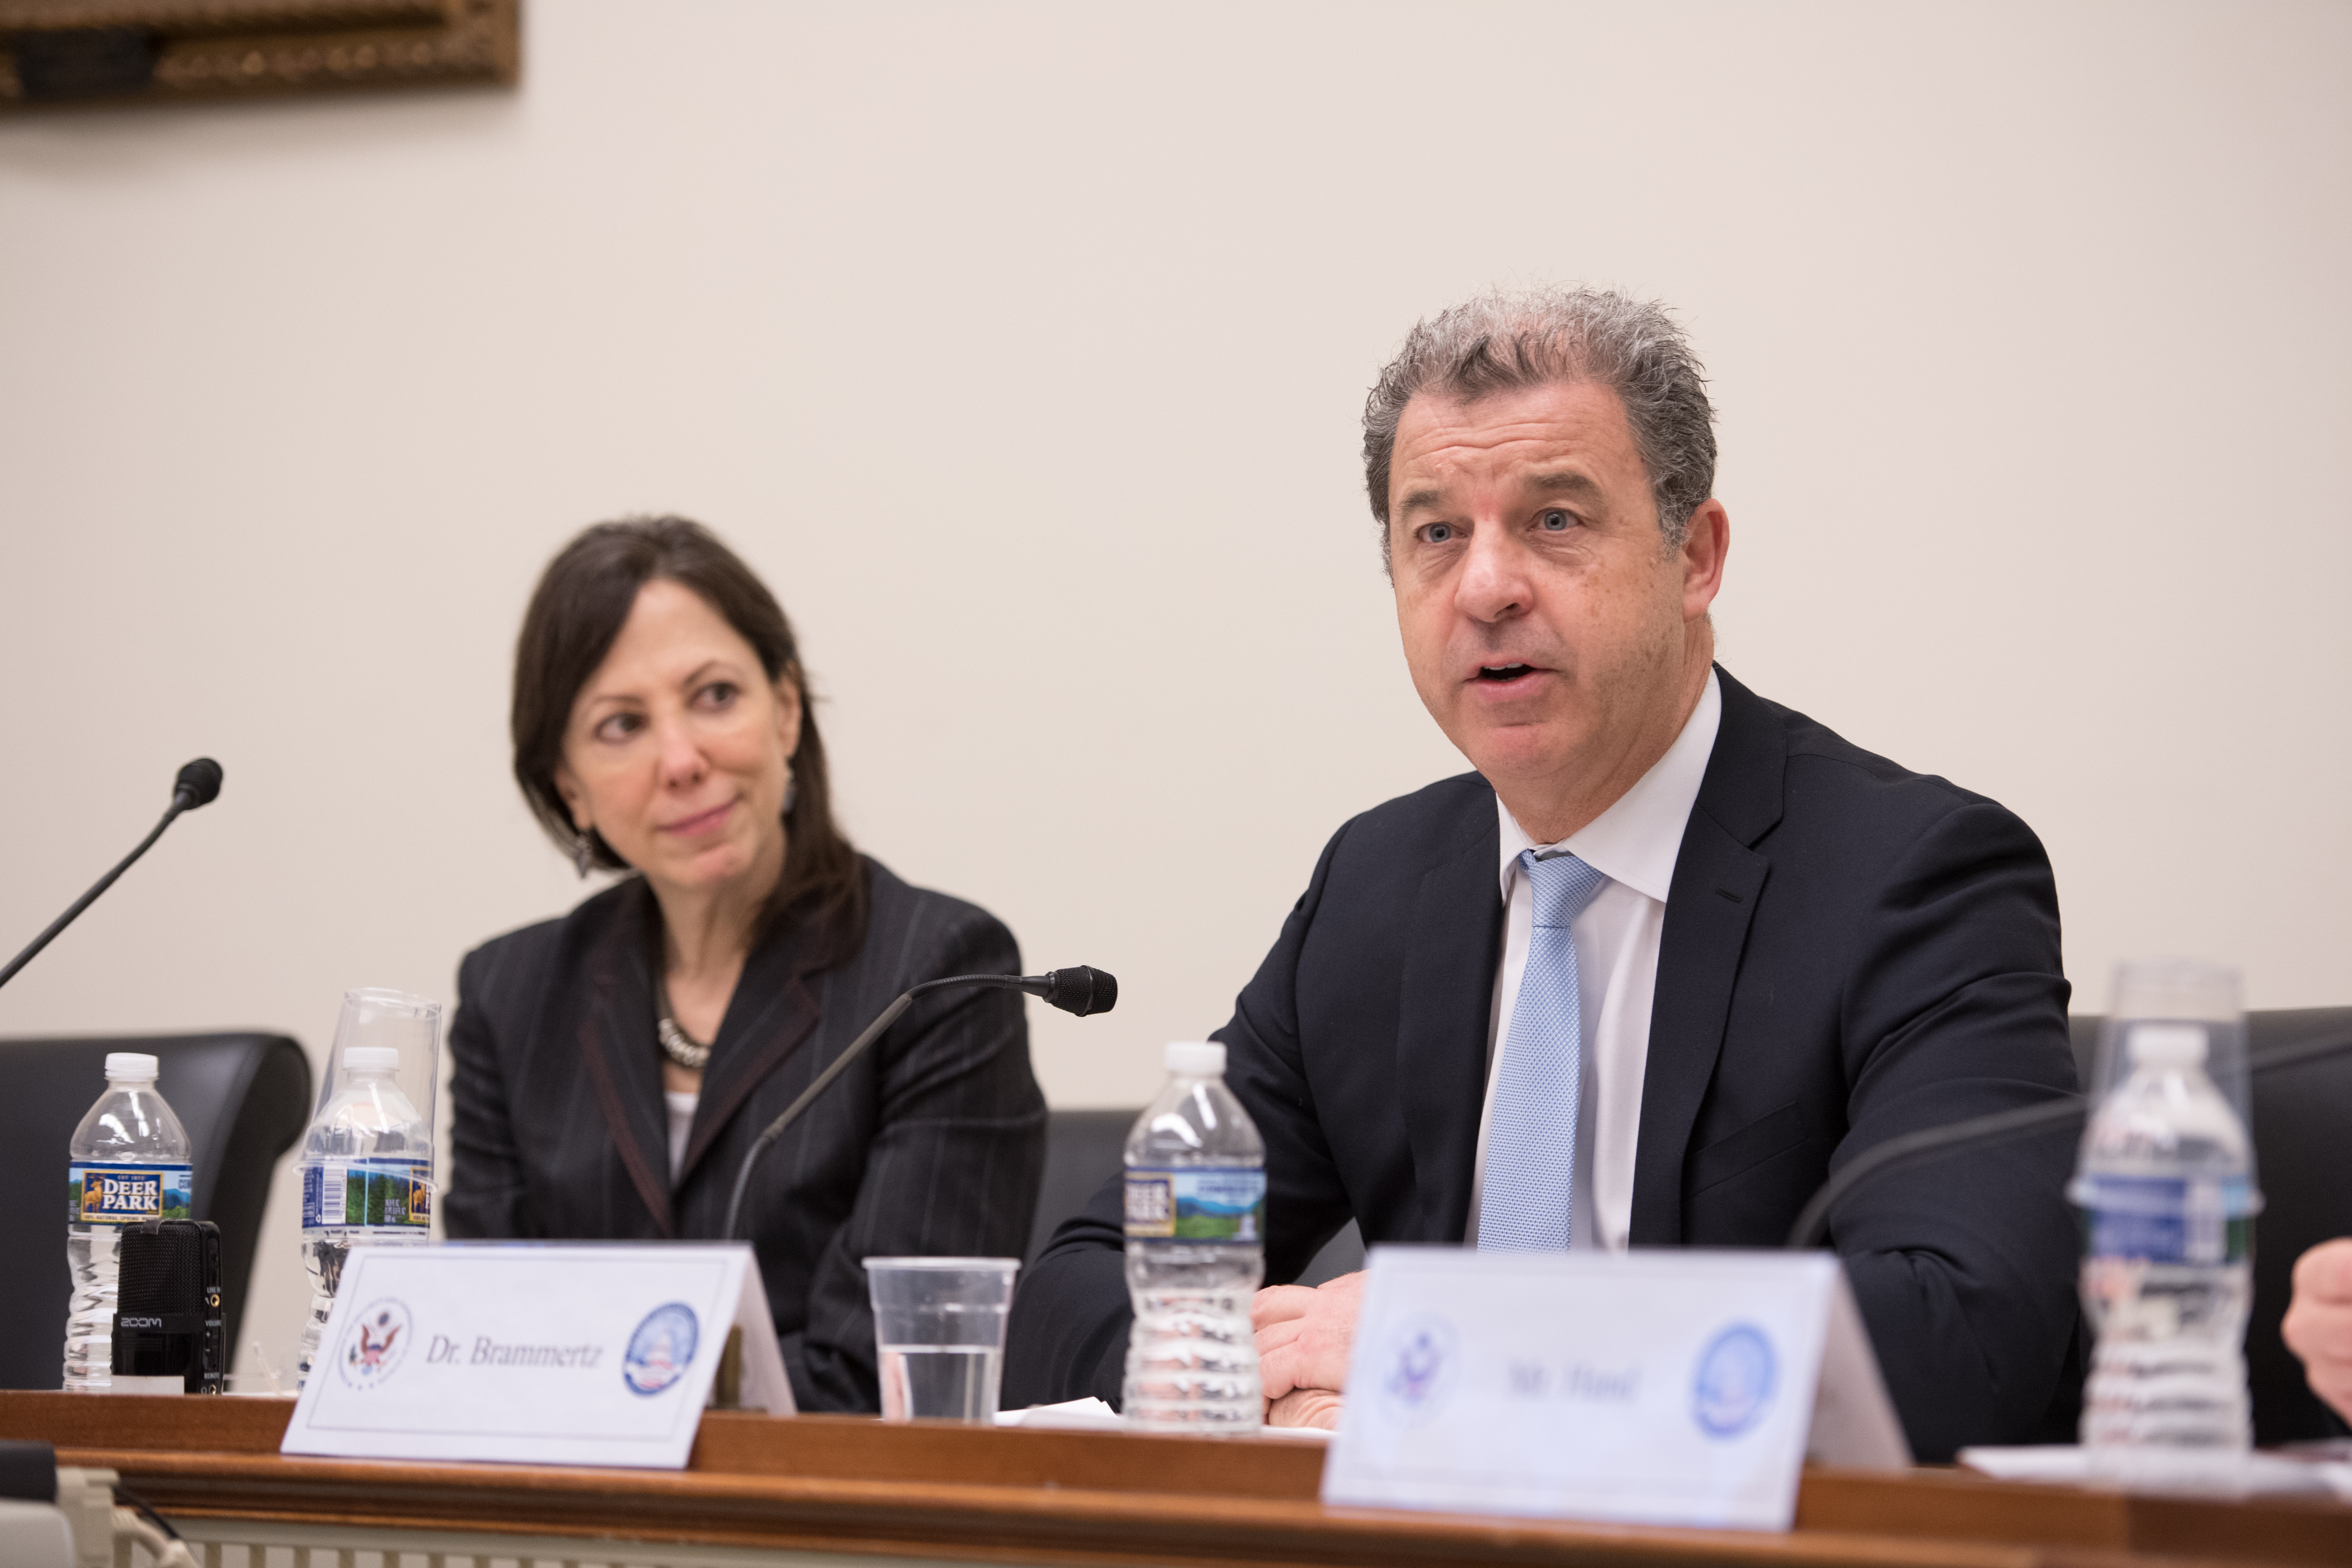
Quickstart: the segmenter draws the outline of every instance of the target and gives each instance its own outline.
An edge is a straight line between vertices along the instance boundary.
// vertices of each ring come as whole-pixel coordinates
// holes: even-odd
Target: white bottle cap
[[[2136,1067],[2200,1067],[2206,1060],[2208,1049],[2207,1032],[2200,1025],[2177,1023],[2137,1023],[2129,1026],[2128,1043],[2130,1062]]]
[[[151,1081],[158,1078],[159,1059],[153,1054],[129,1052],[111,1052],[105,1057],[105,1074],[110,1080],[136,1081]]]
[[[397,1071],[400,1064],[400,1053],[397,1048],[387,1047],[349,1047],[343,1053],[343,1066],[348,1072],[365,1074],[390,1074]]]
[[[1212,1042],[1171,1042],[1165,1047],[1164,1064],[1166,1070],[1174,1075],[1197,1078],[1223,1078],[1227,1061],[1226,1048],[1223,1044]]]

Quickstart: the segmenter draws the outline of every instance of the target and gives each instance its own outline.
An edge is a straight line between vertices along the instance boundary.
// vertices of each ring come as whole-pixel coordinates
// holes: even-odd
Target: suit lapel
[[[675,1237],[658,1052],[652,1031],[655,1010],[650,960],[652,899],[643,884],[608,927],[592,954],[590,996],[580,1025],[581,1056],[604,1114],[612,1140],[635,1188],[664,1237]]]
[[[814,1031],[821,1014],[809,975],[822,962],[814,943],[793,927],[762,941],[747,961],[714,1045],[677,1179],[681,1186],[711,1148],[730,1120],[762,1082],[793,1056]]]
[[[1662,933],[1639,1125],[1630,1241],[1640,1246],[1676,1245],[1681,1241],[1681,1176],[1689,1138],[1718,1058],[1747,934],[1771,863],[1750,847],[1780,819],[1787,745],[1774,710],[1718,669],[1723,708],[1717,740],[1678,852]]]
[[[1498,827],[1491,793],[1478,791],[1479,808],[1468,811],[1445,837],[1440,858],[1420,879],[1410,912],[1399,994],[1398,1079],[1421,1205],[1420,1239],[1459,1242],[1465,1234],[1486,1070],[1486,1041],[1503,916],[1497,875]]]

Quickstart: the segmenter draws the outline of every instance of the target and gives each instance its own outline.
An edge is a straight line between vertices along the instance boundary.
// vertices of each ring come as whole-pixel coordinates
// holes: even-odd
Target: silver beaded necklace
[[[674,1019],[665,983],[657,983],[658,1007],[656,1035],[664,1054],[671,1061],[688,1071],[701,1071],[710,1056],[713,1046],[696,1042],[686,1034]]]

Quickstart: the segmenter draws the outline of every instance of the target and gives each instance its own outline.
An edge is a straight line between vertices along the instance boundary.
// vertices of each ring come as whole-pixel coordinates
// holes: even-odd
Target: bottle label
[[[187,1219],[192,1217],[192,1167],[184,1163],[122,1163],[77,1162],[69,1165],[68,1224],[121,1226],[152,1219]]]
[[[1223,1167],[1187,1167],[1170,1170],[1131,1169],[1127,1173],[1125,1190],[1125,1233],[1129,1239],[1262,1245],[1267,1181],[1262,1169]]]
[[[303,1165],[301,1224],[304,1228],[373,1229],[393,1234],[415,1235],[429,1227],[433,1200],[430,1161],[372,1157],[353,1159],[331,1159]]]
[[[2082,1210],[2086,1257],[2137,1259],[2158,1264],[2218,1264],[2241,1262],[2248,1256],[2252,1205],[2251,1188],[2243,1177],[2225,1180],[2099,1174],[2079,1176],[2071,1194]]]

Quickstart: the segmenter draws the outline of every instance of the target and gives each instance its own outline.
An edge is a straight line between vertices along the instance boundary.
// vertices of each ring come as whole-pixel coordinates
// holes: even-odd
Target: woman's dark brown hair
[[[550,562],[533,595],[518,639],[510,722],[515,775],[533,813],[560,847],[575,853],[582,839],[555,781],[573,702],[617,638],[643,585],[656,579],[676,582],[699,595],[754,648],[771,682],[787,679],[801,695],[803,713],[798,746],[790,760],[794,785],[784,816],[788,844],[782,872],[763,917],[763,928],[791,910],[803,910],[824,940],[856,945],[865,925],[866,881],[860,859],[833,818],[824,752],[791,624],[774,597],[749,567],[709,531],[686,518],[664,517],[601,523],[584,530]],[[611,870],[627,868],[592,827],[585,836],[592,862]]]

